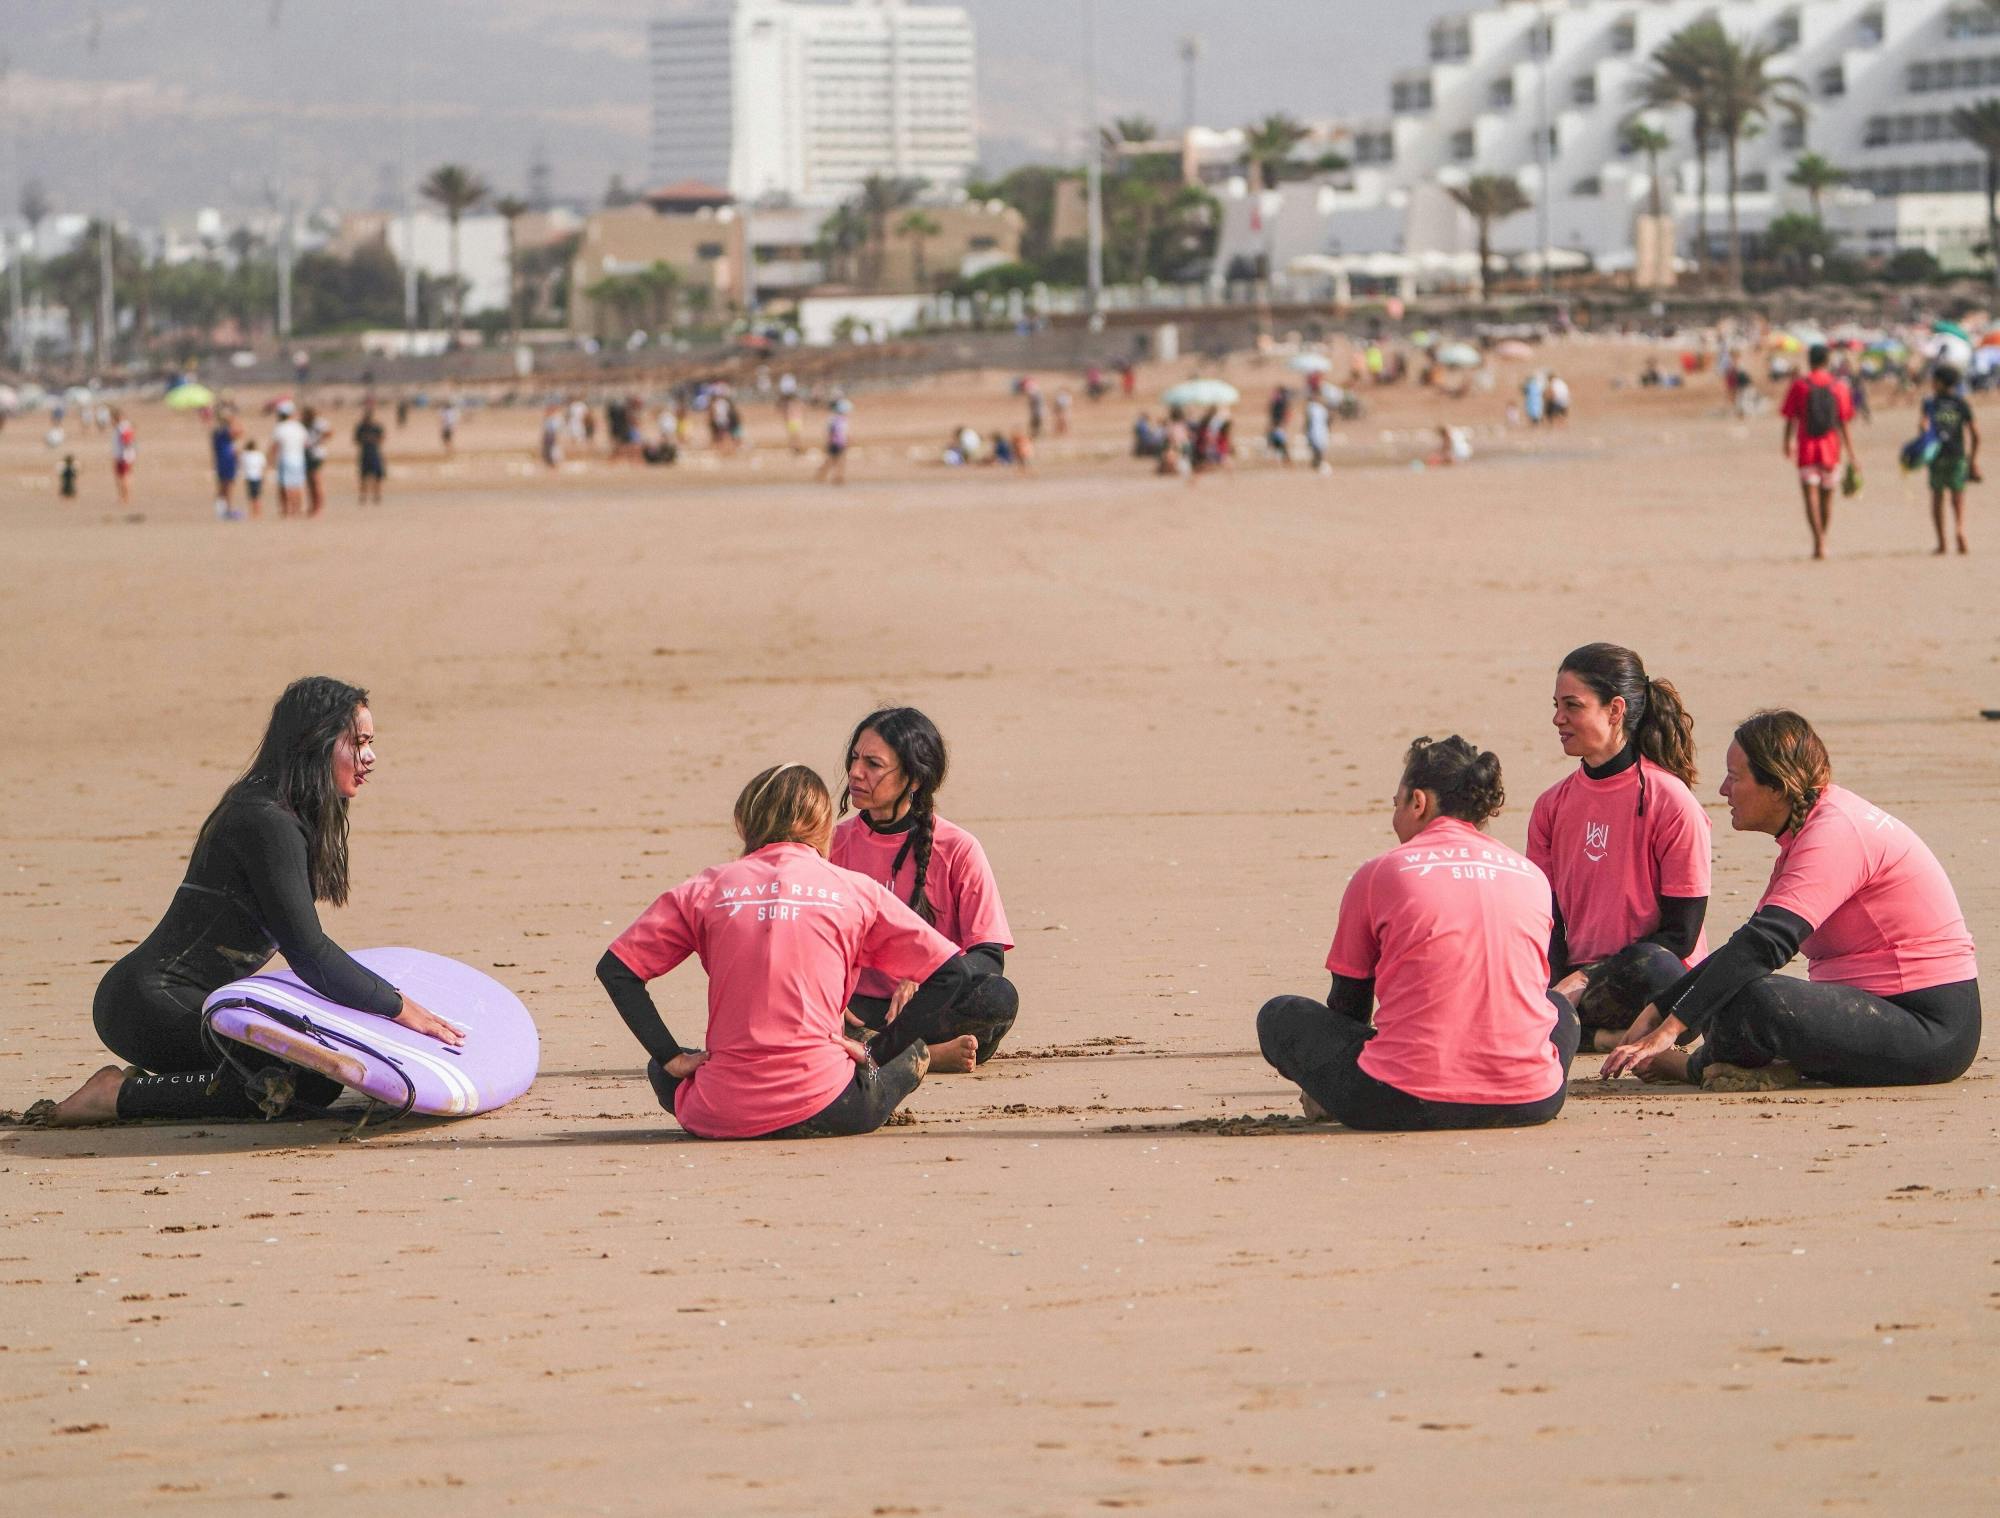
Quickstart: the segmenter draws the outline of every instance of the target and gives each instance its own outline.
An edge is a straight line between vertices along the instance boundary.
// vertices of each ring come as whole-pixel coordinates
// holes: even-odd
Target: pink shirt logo
[[[1609,823],[1587,822],[1585,826],[1585,839],[1584,850],[1586,857],[1594,863],[1601,862],[1605,857],[1609,847],[1610,827]]]

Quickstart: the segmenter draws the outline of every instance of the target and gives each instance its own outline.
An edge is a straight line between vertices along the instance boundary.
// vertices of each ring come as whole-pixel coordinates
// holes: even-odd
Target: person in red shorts
[[[1795,456],[1808,524],[1813,538],[1813,558],[1824,559],[1833,498],[1839,482],[1843,452],[1853,456],[1847,429],[1855,410],[1849,386],[1828,371],[1829,350],[1823,345],[1814,345],[1808,352],[1809,373],[1793,382],[1780,409],[1785,423],[1781,451],[1789,458]]]

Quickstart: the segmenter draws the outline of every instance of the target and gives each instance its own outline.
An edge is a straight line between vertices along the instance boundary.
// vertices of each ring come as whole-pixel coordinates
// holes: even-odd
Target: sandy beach
[[[1451,402],[1401,386],[1341,425],[1330,478],[1260,460],[1262,400],[1283,364],[1234,361],[1243,465],[1191,487],[1125,457],[1133,406],[1077,399],[1075,432],[1044,441],[1031,475],[937,465],[949,429],[1021,416],[999,373],[857,394],[848,486],[817,487],[766,404],[749,407],[750,456],[659,467],[535,463],[535,409],[473,409],[447,461],[428,412],[390,436],[388,504],[356,508],[345,406],[322,519],[216,523],[196,421],[142,406],[136,502],[113,502],[106,436],[74,433],[83,497],[61,504],[38,425],[0,433],[0,630],[13,728],[1,751],[1,1107],[64,1093],[105,1059],[89,1021],[95,981],[165,910],[195,834],[287,679],[324,671],[371,689],[382,767],[353,812],[354,904],[328,920],[343,945],[414,944],[485,967],[522,994],[543,1036],[535,1088],[501,1112],[342,1142],[343,1122],[0,1132],[0,1436],[11,1511],[213,1513],[411,1503],[422,1512],[885,1514],[1539,1513],[1611,1500],[1630,1512],[1993,1513],[2000,1266],[1995,1037],[1963,1080],[1938,1088],[1732,1096],[1601,1081],[1583,1057],[1557,1122],[1513,1132],[1376,1136],[1295,1121],[1295,1095],[1255,1053],[1255,1009],[1279,991],[1320,995],[1339,891],[1355,864],[1390,845],[1389,798],[1409,739],[1458,731],[1501,754],[1510,799],[1492,831],[1518,847],[1534,797],[1568,770],[1547,720],[1556,661],[1599,637],[1636,647],[1694,712],[1717,863],[1711,938],[1742,922],[1771,868],[1771,840],[1733,832],[1714,792],[1730,727],[1759,706],[1796,706],[1826,735],[1839,781],[1909,822],[1943,861],[1981,947],[1999,947],[2000,707],[2000,514],[1974,489],[1971,557],[1934,560],[1923,483],[1894,467],[1916,400],[1858,431],[1866,490],[1835,508],[1832,560],[1814,565],[1775,417],[1734,421],[1711,374],[1682,391],[1618,390],[1653,349],[1605,340],[1553,348],[1578,412],[1561,431],[1506,427],[1507,387]],[[852,722],[881,699],[924,707],[953,745],[941,810],[983,840],[1007,899],[1023,1010],[1010,1044],[978,1075],[932,1077],[886,1132],[822,1143],[701,1144],[656,1109],[635,1046],[590,975],[603,946],[661,890],[730,854],[729,807],[749,774],[788,759],[836,776]],[[654,987],[672,1026],[699,1033],[704,979],[692,962]],[[1441,420],[1476,429],[1470,467],[1412,469]]]

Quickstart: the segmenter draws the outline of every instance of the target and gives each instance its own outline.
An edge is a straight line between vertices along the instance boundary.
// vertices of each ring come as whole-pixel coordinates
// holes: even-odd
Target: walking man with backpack
[[[1785,422],[1781,450],[1788,458],[1795,457],[1808,523],[1813,539],[1813,558],[1825,559],[1832,501],[1840,482],[1843,454],[1852,458],[1852,445],[1847,430],[1855,409],[1848,385],[1828,372],[1829,350],[1823,345],[1814,345],[1808,353],[1808,374],[1792,382],[1780,412]]]

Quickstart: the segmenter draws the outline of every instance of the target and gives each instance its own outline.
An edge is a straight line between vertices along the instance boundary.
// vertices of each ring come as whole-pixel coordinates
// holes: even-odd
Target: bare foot
[[[125,1078],[125,1071],[117,1065],[108,1065],[99,1069],[68,1097],[47,1110],[44,1121],[48,1127],[73,1127],[109,1123],[117,1120],[117,1096]]]
[[[975,1068],[978,1044],[974,1035],[964,1035],[957,1038],[929,1045],[930,1073],[969,1073]]]
[[[1969,545],[1965,536],[1959,535],[1956,540],[1957,552],[1962,555],[1969,554]]]
[[[1640,1078],[1646,1083],[1688,1082],[1688,1067],[1690,1056],[1687,1050],[1675,1047],[1657,1054]]]
[[[1313,1097],[1301,1091],[1300,1104],[1302,1112],[1308,1121],[1322,1122],[1333,1121],[1331,1116]]]
[[[1761,1067],[1744,1067],[1724,1062],[1711,1062],[1703,1072],[1702,1085],[1705,1090],[1734,1093],[1765,1092],[1790,1089],[1799,1085],[1801,1076],[1795,1067],[1781,1060]]]

